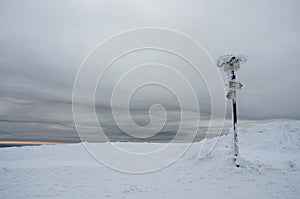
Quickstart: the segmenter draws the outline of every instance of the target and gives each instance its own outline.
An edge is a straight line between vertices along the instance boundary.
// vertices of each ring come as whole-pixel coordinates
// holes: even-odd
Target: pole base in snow
[[[235,155],[233,159],[233,161],[236,167],[239,168],[240,166],[239,161],[239,157]]]

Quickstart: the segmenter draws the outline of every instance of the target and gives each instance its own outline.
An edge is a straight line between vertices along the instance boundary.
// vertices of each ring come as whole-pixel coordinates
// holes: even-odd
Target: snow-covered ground
[[[202,159],[199,158],[199,151],[200,143],[194,143],[188,151],[177,161],[169,167],[155,172],[143,174],[128,174],[116,171],[101,165],[88,154],[82,144],[52,145],[4,148],[0,148],[0,198],[145,198],[231,198],[300,198],[300,121],[291,121],[261,124],[248,128],[239,128],[239,134],[241,161],[241,168],[235,168],[232,163],[231,156],[231,136],[222,136],[211,154]],[[134,148],[138,143],[126,143],[127,147]],[[147,145],[155,147],[160,144],[148,143]]]

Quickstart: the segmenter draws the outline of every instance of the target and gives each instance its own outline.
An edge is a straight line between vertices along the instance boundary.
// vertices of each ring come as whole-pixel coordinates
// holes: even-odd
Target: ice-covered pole
[[[234,163],[237,167],[241,166],[239,164],[239,152],[238,141],[237,126],[236,128],[237,122],[237,109],[236,94],[236,90],[241,89],[243,85],[239,82],[236,81],[236,77],[235,72],[236,71],[240,69],[240,64],[246,62],[247,58],[245,56],[241,55],[226,55],[218,58],[217,65],[219,67],[224,69],[224,70],[228,75],[229,79],[226,98],[232,101],[232,112],[233,134],[233,159]]]
[[[239,167],[238,157],[239,155],[238,139],[237,128],[236,130],[237,120],[237,106],[236,99],[235,97],[231,99],[232,101],[232,112],[233,130],[233,148],[234,162],[237,167]],[[232,72],[231,80],[232,82],[235,81],[235,77],[234,70]],[[235,93],[236,91],[234,90],[233,92]]]

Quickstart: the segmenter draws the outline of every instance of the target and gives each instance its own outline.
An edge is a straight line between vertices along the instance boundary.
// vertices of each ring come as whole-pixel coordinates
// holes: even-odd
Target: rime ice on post
[[[236,126],[237,122],[237,115],[236,90],[238,90],[242,88],[242,83],[236,81],[236,77],[235,72],[240,69],[240,65],[246,62],[247,61],[247,57],[243,55],[235,55],[231,54],[229,55],[225,55],[218,58],[217,62],[217,66],[221,68],[227,73],[229,81],[227,85],[228,85],[226,97],[227,99],[232,101],[232,108],[233,130],[233,155],[234,155],[233,159],[236,166],[239,167],[239,163],[238,159],[239,153],[238,142],[238,138]]]

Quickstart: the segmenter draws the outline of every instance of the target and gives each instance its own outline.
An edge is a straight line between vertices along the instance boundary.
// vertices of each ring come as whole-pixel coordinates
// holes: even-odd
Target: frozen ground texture
[[[200,160],[198,155],[200,143],[194,143],[185,155],[172,165],[159,171],[145,174],[126,174],[108,168],[100,164],[89,155],[81,144],[58,145],[52,146],[37,146],[14,148],[0,148],[0,198],[144,198],[224,198],[300,198],[300,122],[296,121],[262,124],[246,129],[239,129],[240,150],[241,154],[241,168],[235,168],[231,161],[231,136],[224,136],[220,138],[212,153]],[[134,149],[138,143],[126,143],[127,147]],[[149,147],[157,145],[148,143]]]

